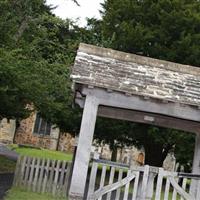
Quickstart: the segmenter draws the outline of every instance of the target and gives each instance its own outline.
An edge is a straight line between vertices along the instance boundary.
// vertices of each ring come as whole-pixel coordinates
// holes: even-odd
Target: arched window
[[[35,134],[46,135],[50,135],[51,129],[51,123],[50,123],[46,121],[37,113],[36,115],[35,126],[34,124],[34,129],[33,133]]]

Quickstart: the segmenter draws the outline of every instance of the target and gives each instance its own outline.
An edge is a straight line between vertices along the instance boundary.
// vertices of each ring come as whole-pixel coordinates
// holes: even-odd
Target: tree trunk
[[[114,146],[112,150],[111,159],[111,161],[116,162],[117,160],[117,147]]]
[[[147,145],[147,144],[144,146],[145,150],[145,164],[152,166],[161,167],[162,167],[163,163],[163,162],[165,159],[170,149],[170,148],[163,149],[163,147],[158,145],[153,144],[151,145],[152,144]]]

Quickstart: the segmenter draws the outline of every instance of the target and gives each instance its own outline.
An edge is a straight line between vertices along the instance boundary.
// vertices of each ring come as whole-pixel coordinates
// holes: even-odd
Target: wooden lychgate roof
[[[146,97],[150,97],[158,99],[190,105],[200,105],[200,69],[196,67],[169,62],[136,55],[90,45],[86,44],[80,44],[72,71],[71,77],[74,83],[92,86],[100,88],[104,88],[115,91],[121,92],[132,95],[140,95]]]

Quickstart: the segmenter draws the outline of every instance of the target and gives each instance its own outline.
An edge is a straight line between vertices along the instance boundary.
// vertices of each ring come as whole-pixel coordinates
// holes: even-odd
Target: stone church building
[[[59,150],[68,152],[72,152],[74,147],[74,138],[68,133],[61,133],[59,129],[54,125],[45,121],[44,119],[40,117],[38,113],[32,113],[28,118],[23,120],[20,122],[20,126],[16,128],[16,124],[15,120],[12,120],[8,121],[7,119],[3,119],[0,123],[0,142],[7,143],[14,143],[28,145],[43,148],[54,150]]]
[[[20,126],[16,128],[16,124],[15,120],[10,120],[4,119],[0,121],[0,143],[8,143],[6,144],[14,143],[18,144],[34,146],[35,147],[44,148],[52,150],[56,150],[73,153],[75,142],[75,138],[68,133],[61,133],[59,129],[54,125],[45,121],[45,120],[40,117],[38,113],[32,113],[28,118],[21,121]],[[126,147],[122,149],[118,149],[117,156],[117,162],[129,164],[130,160],[134,160],[135,165],[144,165],[145,155],[144,149],[138,149],[134,147]],[[111,160],[111,151],[108,145],[99,145],[94,142],[92,149],[93,153],[95,151],[99,153],[101,159]],[[166,169],[170,170],[174,169],[175,162],[175,158],[172,156],[168,156],[164,163]]]

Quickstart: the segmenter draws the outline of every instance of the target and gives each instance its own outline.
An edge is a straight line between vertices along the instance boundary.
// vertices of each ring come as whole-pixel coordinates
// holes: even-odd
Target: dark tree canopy
[[[191,65],[200,66],[200,47],[199,49],[200,43],[200,2],[196,0],[187,1],[187,0],[130,0],[107,0],[102,5],[102,9],[101,13],[103,18],[102,20],[89,20],[91,31],[96,33],[97,44],[101,46],[108,47],[123,51],[151,57]],[[194,135],[175,130],[152,126],[141,124],[136,124],[132,130],[132,141],[135,141],[135,144],[144,146],[146,153],[146,163],[152,165],[161,166],[168,152],[175,151],[178,162],[182,164],[191,165],[194,143]],[[180,152],[187,152],[187,156],[186,156]],[[188,162],[183,158],[184,156],[188,158]],[[107,123],[106,120],[101,123]]]
[[[21,1],[9,0],[0,2],[0,29],[2,30],[0,34],[0,84],[0,117],[15,118],[19,120],[28,116],[32,110],[36,110],[47,120],[58,125],[61,129],[73,132],[77,130],[77,126],[80,120],[74,120],[78,116],[72,108],[73,98],[71,88],[71,83],[69,79],[70,69],[74,59],[79,40],[76,28],[70,20],[62,20],[51,14],[51,8],[45,4],[45,0],[30,1],[32,0]]]
[[[186,64],[200,66],[200,2],[196,0],[109,0],[102,4],[102,20],[88,19],[88,23],[87,27],[83,28],[78,27],[75,23],[68,19],[62,20],[52,14],[50,7],[45,4],[45,0],[9,0],[0,2],[0,114],[0,120],[4,117],[13,118],[20,120],[28,116],[32,110],[38,110],[43,118],[51,122],[57,124],[60,129],[66,131],[73,133],[79,131],[81,112],[77,109],[72,109],[73,97],[69,76],[70,72],[70,67],[73,62],[79,42],[84,42],[101,46],[113,48],[119,50]],[[98,140],[110,144],[112,149],[129,145],[144,146],[146,150],[146,163],[154,165],[160,166],[167,152],[171,151],[175,151],[178,161],[182,163],[191,163],[191,152],[187,149],[193,149],[194,140],[194,136],[174,130],[160,128],[147,125],[116,121],[109,119],[98,119],[96,129],[95,136]],[[187,160],[185,154],[189,152]],[[73,1],[76,3],[80,1]]]

